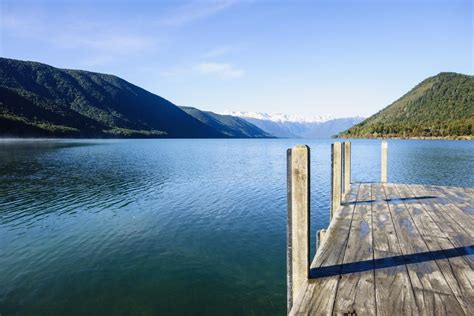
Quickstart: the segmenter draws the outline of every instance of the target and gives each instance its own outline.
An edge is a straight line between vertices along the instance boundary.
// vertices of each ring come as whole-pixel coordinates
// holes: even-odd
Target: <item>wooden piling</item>
[[[310,150],[308,146],[304,145],[298,145],[287,151],[287,174],[288,184],[287,188],[288,200],[287,252],[287,302],[288,312],[290,311],[298,293],[306,283],[309,276],[310,258],[310,154]]]
[[[327,231],[326,229],[322,229],[317,231],[316,250],[319,248],[325,237]]]
[[[344,193],[346,194],[350,191],[351,187],[351,142],[344,142],[344,157],[343,161],[344,167],[343,166],[344,174]]]
[[[387,183],[388,175],[388,145],[387,141],[383,140],[381,146],[381,182],[383,183]]]
[[[343,176],[340,172],[347,160],[341,159],[342,147],[340,142],[332,145],[332,191],[331,204],[335,219],[327,230],[322,229],[317,232],[317,252],[312,264],[314,277],[308,280],[309,224],[309,150],[305,145],[288,150],[288,311],[290,315],[435,315],[471,315],[474,308],[472,292],[473,251],[472,238],[474,234],[474,213],[468,211],[474,209],[474,188],[380,183],[355,183],[346,194],[353,202],[339,207]],[[382,180],[387,181],[387,159],[388,147],[385,140],[382,144]],[[296,269],[301,272],[295,276]]]
[[[332,175],[331,179],[332,185],[331,203],[330,220],[332,220],[335,210],[339,207],[341,203],[342,183],[342,145],[340,142],[336,142],[331,145]]]

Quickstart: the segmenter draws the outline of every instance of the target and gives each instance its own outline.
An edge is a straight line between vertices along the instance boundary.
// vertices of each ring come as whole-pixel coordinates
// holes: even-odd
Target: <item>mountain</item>
[[[0,58],[0,136],[55,137],[183,137],[189,138],[228,137],[228,135],[220,132],[190,115],[175,105],[163,98],[134,85],[116,76],[79,70],[60,69],[41,63]]]
[[[265,138],[274,137],[270,134],[265,132],[256,126],[241,118],[229,115],[224,115],[206,111],[202,111],[196,108],[181,106],[180,108],[190,115],[221,133],[227,136],[237,138]]]
[[[293,116],[282,114],[254,113],[252,112],[231,112],[231,114],[242,118],[268,133],[277,137],[286,138],[329,138],[354,125],[363,120],[363,118],[356,117],[335,119],[328,116],[310,117],[305,117]]]
[[[280,113],[274,113],[252,112],[244,112],[235,111],[227,114],[234,116],[249,118],[254,119],[278,122],[312,123],[321,123],[333,119],[330,115],[320,116],[307,116],[291,115]]]
[[[442,73],[424,80],[407,93],[387,107],[339,135],[343,137],[369,138],[373,137],[432,138],[472,138],[474,121],[474,76],[455,73]]]

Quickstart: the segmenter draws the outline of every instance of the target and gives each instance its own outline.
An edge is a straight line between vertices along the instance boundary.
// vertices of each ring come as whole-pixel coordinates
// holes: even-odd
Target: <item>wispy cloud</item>
[[[101,23],[89,21],[85,22],[77,21],[62,28],[53,28],[43,22],[46,18],[41,18],[37,15],[31,15],[21,18],[13,14],[2,14],[2,18],[0,22],[0,32],[6,31],[18,37],[35,40],[60,49],[74,49],[78,51],[83,59],[80,63],[84,65],[103,65],[120,59],[126,57],[133,57],[156,51],[157,43],[158,42],[156,38],[133,33],[129,31]]]
[[[169,26],[180,26],[189,23],[193,21],[211,16],[230,7],[237,2],[234,0],[218,0],[216,1],[194,1],[190,3],[183,5],[179,7],[173,11],[167,16],[159,21],[161,24]]]
[[[164,77],[168,77],[183,78],[188,77],[193,75],[206,76],[213,76],[217,78],[226,79],[233,79],[242,77],[245,73],[245,71],[230,63],[204,62],[199,63],[177,66],[161,71],[160,75]]]
[[[223,56],[228,54],[234,52],[235,48],[232,46],[220,46],[209,51],[204,54],[204,58],[214,58]]]
[[[238,78],[244,76],[244,71],[238,68],[231,64],[227,63],[202,62],[204,63],[199,63],[194,66],[194,69],[201,74],[215,75],[222,78]]]
[[[67,32],[58,35],[50,40],[58,47],[69,49],[80,49],[88,53],[90,57],[82,62],[86,65],[103,65],[121,58],[127,57],[138,56],[148,53],[156,48],[156,41],[152,38],[130,34],[126,34],[118,32],[112,33],[94,34],[86,34],[68,39],[69,35]]]

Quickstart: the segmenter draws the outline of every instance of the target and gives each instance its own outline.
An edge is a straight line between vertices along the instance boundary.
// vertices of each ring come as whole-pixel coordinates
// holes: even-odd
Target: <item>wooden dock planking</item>
[[[375,270],[375,296],[378,315],[393,315],[394,310],[398,310],[402,315],[419,315],[419,313],[407,268],[405,264],[376,268]],[[381,266],[386,262],[391,262],[395,258],[403,255],[394,227],[392,217],[388,209],[389,205],[385,198],[385,193],[381,184],[372,185],[372,197],[374,201],[372,205],[373,215],[373,223],[374,261],[381,262]]]
[[[453,293],[466,314],[468,313],[468,304],[465,304],[466,299],[472,300],[473,295],[471,282],[469,278],[472,277],[472,270],[466,261],[461,257],[455,257],[450,260],[446,250],[455,248],[447,236],[432,219],[426,209],[431,205],[427,203],[422,204],[422,199],[423,195],[414,194],[407,185],[395,185],[401,195],[405,197],[409,196],[413,196],[417,197],[414,201],[406,202],[406,206],[421,237],[431,253],[440,253],[438,259],[435,261]],[[469,304],[473,306],[474,301]]]
[[[321,246],[318,250],[318,256],[315,256],[311,266],[312,271],[312,278],[308,280],[307,286],[298,297],[292,309],[290,314],[309,314],[318,313],[331,314],[333,309],[337,286],[339,281],[340,271],[339,265],[341,265],[343,259],[354,210],[356,204],[352,202],[356,200],[358,194],[359,184],[352,185],[352,189],[349,194],[348,203],[340,208],[333,218],[327,230],[325,238],[322,242]],[[326,293],[332,297],[332,299],[322,295],[318,293]],[[331,271],[321,270],[328,267]],[[324,277],[320,271],[325,271]]]
[[[461,188],[383,183],[353,184],[347,202],[336,210],[328,231],[313,261],[311,277],[297,298],[290,314],[297,315],[325,315],[351,313],[362,315],[470,315],[474,309],[473,230],[474,215],[472,211],[474,199],[474,190]]]
[[[447,236],[455,247],[462,247],[465,245],[474,245],[474,216],[468,214],[446,196],[446,190],[438,186],[432,186],[410,185],[409,187],[424,196],[437,196],[436,198],[423,200],[423,203],[431,205],[426,210],[432,217]],[[468,262],[469,266],[474,270],[474,256],[465,256],[464,260]],[[471,195],[470,201],[474,202]],[[451,188],[455,190],[462,188]],[[466,203],[460,203],[463,205]]]
[[[432,315],[433,303],[440,302],[440,304],[446,305],[447,309],[455,315],[460,315],[464,314],[461,306],[455,297],[436,261],[430,254],[429,248],[424,241],[410,213],[410,207],[406,207],[413,201],[413,196],[405,191],[402,195],[394,184],[388,184],[384,186],[387,196],[391,200],[389,209],[394,219],[394,223],[401,246],[402,252],[405,256],[419,254],[425,254],[428,260],[411,263],[407,260],[407,267],[415,295],[415,300],[420,312],[428,315]],[[410,257],[416,259],[417,255]]]
[[[457,235],[462,234],[468,236],[474,236],[474,231],[472,225],[460,225],[452,214],[452,210],[448,207],[443,204],[439,204],[436,200],[436,198],[429,199],[425,199],[419,202],[423,205],[429,204],[430,207],[425,208],[426,212],[430,215],[444,233],[449,237],[453,237]],[[426,187],[417,185],[410,185],[409,189],[416,194],[420,196],[430,196],[435,192],[432,190],[427,190]]]
[[[357,273],[351,273],[352,270],[351,263],[364,261],[373,266],[372,218],[371,202],[371,186],[366,184],[362,184],[359,189],[359,193],[357,197],[348,239],[344,256],[341,277],[338,284],[337,293],[333,313],[340,314],[355,311],[362,314],[375,314],[375,299],[374,276],[373,267],[371,269]]]
[[[430,249],[430,251],[442,251],[445,255],[446,259],[439,260],[439,265],[458,300],[463,308],[466,314],[469,314],[470,310],[474,304],[474,274],[472,256],[459,256],[451,257],[447,249],[453,249],[460,245],[455,238],[459,233],[453,233],[452,227],[447,231],[441,229],[442,235],[435,237],[424,237],[425,241]],[[421,203],[427,215],[433,217],[433,223],[441,228],[441,227],[431,214],[433,214],[432,210],[437,207],[431,200]],[[423,190],[418,186],[405,186],[418,196],[422,196]],[[467,237],[472,237],[472,233],[465,231],[463,232],[462,226],[453,221],[449,222],[456,223],[458,232]],[[447,217],[450,212],[445,210],[444,213]],[[471,239],[470,245],[473,245],[472,238],[468,238]],[[449,221],[443,220],[444,223]]]

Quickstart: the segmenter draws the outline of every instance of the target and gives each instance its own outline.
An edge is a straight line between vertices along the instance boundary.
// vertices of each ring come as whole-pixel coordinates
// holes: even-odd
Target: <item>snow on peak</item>
[[[223,113],[223,114],[245,118],[249,118],[263,120],[267,120],[275,122],[286,122],[309,123],[323,123],[334,118],[328,115],[320,116],[315,116],[307,117],[296,115],[290,115],[279,113],[248,112],[234,111],[232,112]]]

